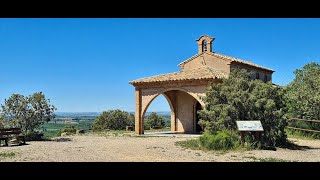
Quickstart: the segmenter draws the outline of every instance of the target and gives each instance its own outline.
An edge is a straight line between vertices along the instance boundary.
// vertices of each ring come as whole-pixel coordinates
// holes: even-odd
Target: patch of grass
[[[314,135],[314,133],[302,132],[298,130],[295,130],[287,129],[285,130],[288,137],[289,138],[296,138],[305,139],[309,140],[320,139],[319,137]],[[320,134],[319,132],[318,134]]]
[[[209,150],[220,150],[225,151],[239,148],[241,145],[239,135],[234,132],[225,130],[223,131],[219,131],[213,134],[206,132],[200,137],[200,145],[205,148]]]
[[[247,150],[246,146],[242,146],[238,137],[232,132],[224,132],[224,131],[214,135],[210,134],[205,134],[203,135],[199,138],[186,140],[184,141],[179,141],[174,144],[180,146],[182,146],[181,147],[194,150],[211,151],[212,151],[219,154],[224,154],[230,151],[242,151]]]
[[[44,134],[44,138],[46,139],[50,139],[55,137],[60,136],[59,131],[67,127],[68,126],[70,126],[70,124],[64,124],[47,123],[43,125],[42,126],[42,130]],[[86,121],[81,121],[77,124],[71,124],[73,126],[77,129],[83,129],[87,132],[88,131],[90,131],[91,127],[93,122],[88,120]]]
[[[259,158],[259,160],[258,158],[259,162],[293,162],[295,161],[284,160],[286,159],[272,158]]]
[[[13,152],[1,152],[0,155],[0,157],[7,158],[13,158],[16,154]]]
[[[251,159],[255,161],[257,160],[257,158],[253,156],[245,156],[242,158],[246,158]]]
[[[205,149],[201,147],[199,139],[198,138],[196,139],[192,139],[183,141],[179,141],[175,142],[175,145],[181,146],[181,147],[189,149],[198,150],[203,150]]]

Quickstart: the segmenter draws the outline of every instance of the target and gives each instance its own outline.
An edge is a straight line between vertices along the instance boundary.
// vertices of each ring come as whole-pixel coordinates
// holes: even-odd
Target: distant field
[[[95,119],[98,114],[96,113],[61,113],[57,115],[56,119],[45,124],[41,127],[45,137],[48,138],[56,137],[58,134],[59,130],[64,128],[68,126],[73,126],[78,129],[83,129],[87,132],[91,130],[92,125]],[[166,123],[165,124],[166,127],[170,127],[171,126],[170,119],[171,118],[170,114],[166,113],[160,113],[158,114],[164,118]],[[149,130],[152,131],[170,131],[170,128],[164,128],[165,129],[155,130]]]
[[[78,129],[84,129],[85,131],[89,131],[91,128],[93,121],[91,120],[83,121],[85,120],[77,122],[77,124],[64,124],[63,121],[57,121],[57,123],[52,122],[44,124],[42,127],[43,133],[44,131],[44,136],[48,138],[54,137],[58,135],[59,130],[64,128],[68,126],[73,126],[77,128]]]

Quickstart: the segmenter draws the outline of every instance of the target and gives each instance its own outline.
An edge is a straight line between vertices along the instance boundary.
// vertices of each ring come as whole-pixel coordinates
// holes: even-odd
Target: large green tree
[[[45,98],[45,95],[41,92],[37,92],[29,96],[25,96],[18,94],[14,94],[6,100],[5,98],[5,103],[1,107],[1,113],[7,124],[12,127],[19,127],[26,133],[34,132],[34,130],[40,127],[44,123],[54,119],[54,111],[57,109],[52,105],[50,104],[50,100]]]
[[[200,125],[204,127],[206,131],[213,133],[224,129],[235,130],[237,129],[236,125],[236,121],[241,120],[260,120],[264,129],[261,142],[264,147],[274,147],[282,144],[286,142],[286,135],[284,129],[286,125],[286,121],[284,118],[284,114],[285,114],[283,101],[282,90],[274,86],[271,82],[265,83],[260,80],[254,80],[250,79],[250,72],[243,69],[234,69],[228,78],[223,80],[222,83],[217,84],[213,84],[209,87],[204,100],[206,104],[204,109],[200,111],[201,120],[199,122]]]
[[[164,127],[165,125],[165,121],[163,117],[158,115],[157,113],[153,112],[152,111],[148,117],[147,116],[146,122],[146,126],[152,128],[159,128],[159,129]]]
[[[4,118],[0,115],[0,129],[5,127],[5,122]]]
[[[288,116],[292,118],[315,119],[320,120],[320,64],[312,62],[305,65],[302,69],[298,69],[294,71],[295,79],[285,88],[286,90],[285,96],[286,102],[288,109]]]
[[[134,124],[134,115],[129,113],[125,111],[122,111],[118,109],[116,110],[111,110],[102,112],[102,114],[97,117],[92,126],[94,131],[104,130],[105,129],[118,130],[122,130],[126,129],[126,126],[133,126]]]

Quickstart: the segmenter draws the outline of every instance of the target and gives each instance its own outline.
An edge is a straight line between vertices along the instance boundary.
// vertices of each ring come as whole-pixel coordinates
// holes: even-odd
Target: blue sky
[[[311,61],[320,63],[320,19],[277,19],[255,18],[251,19],[207,18],[202,19],[194,18],[170,18],[112,19],[104,18],[92,19],[88,18],[84,19],[44,19],[0,19],[0,103],[4,104],[4,99],[15,93],[26,95],[41,91],[47,96],[60,112],[97,112],[117,108],[129,111],[134,111],[134,87],[127,83],[131,80],[180,70],[177,64],[197,53],[196,39],[205,34],[217,38],[213,43],[213,51],[243,59],[274,69],[273,82],[280,85],[286,85],[294,78],[293,71]],[[149,111],[168,111],[169,107],[164,98],[159,97],[149,106]]]

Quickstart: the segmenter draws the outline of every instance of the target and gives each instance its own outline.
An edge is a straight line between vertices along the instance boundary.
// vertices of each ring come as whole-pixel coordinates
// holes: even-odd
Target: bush
[[[28,132],[25,136],[26,141],[40,141],[44,140],[43,138],[44,134],[40,132]]]
[[[107,129],[114,130],[125,130],[126,128],[126,126],[134,126],[134,119],[135,119],[133,114],[129,114],[128,112],[117,109],[117,110],[104,111],[101,115],[97,117],[92,126],[93,131],[98,131]]]
[[[63,133],[74,134],[76,134],[77,129],[73,126],[67,126],[64,128],[59,130],[58,134],[59,136]]]
[[[239,136],[234,132],[228,131],[220,131],[214,134],[212,134],[207,131],[200,137],[200,145],[205,148],[209,150],[228,150],[233,149],[240,146],[241,143],[240,142]]]
[[[156,114],[158,113],[152,112],[147,118],[145,122],[145,125],[143,125],[147,128],[145,129],[151,129],[149,128],[156,129],[160,129],[165,127],[165,121],[163,117],[158,115]]]
[[[205,127],[205,131],[210,131],[213,135],[215,131],[228,130],[237,130],[236,121],[243,120],[260,120],[264,129],[264,132],[261,138],[261,142],[262,146],[267,148],[285,145],[287,140],[287,137],[284,129],[287,124],[285,117],[285,106],[283,102],[283,90],[273,86],[271,82],[265,83],[263,81],[250,79],[250,73],[245,70],[233,69],[228,79],[224,79],[222,83],[211,85],[208,90],[204,99],[206,103],[205,109],[200,111],[201,120],[198,122],[201,126]]]

